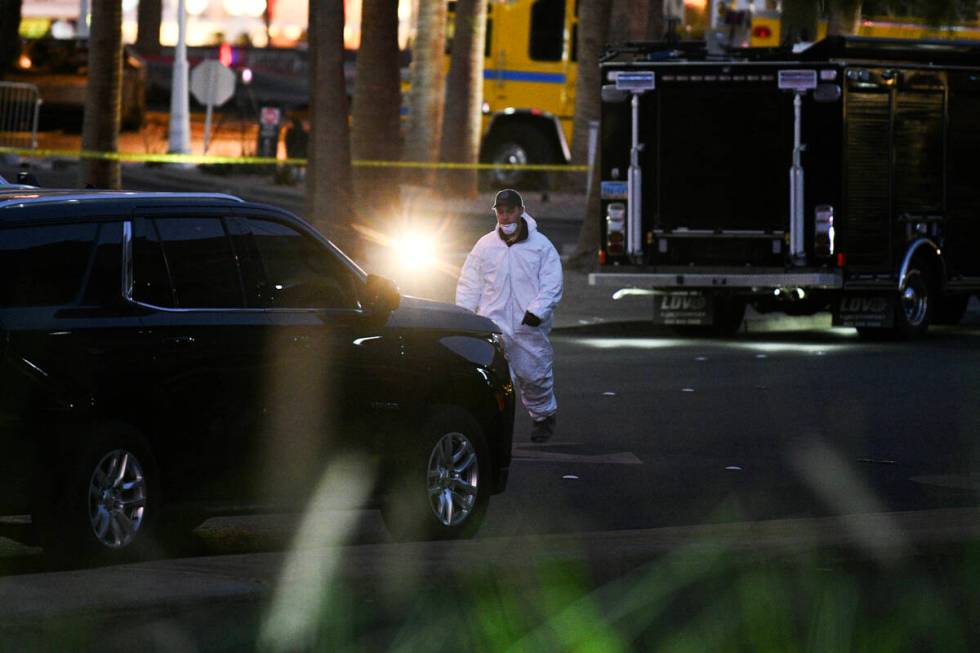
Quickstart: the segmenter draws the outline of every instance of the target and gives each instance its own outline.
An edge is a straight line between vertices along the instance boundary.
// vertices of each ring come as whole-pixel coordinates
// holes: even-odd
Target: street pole
[[[178,0],[177,10],[178,38],[174,53],[172,80],[172,89],[168,140],[169,144],[168,152],[176,154],[191,154],[188,81],[189,73],[186,46],[186,21],[185,0]]]
[[[90,12],[88,0],[80,0],[79,15],[77,34],[79,38],[87,39],[89,36],[89,18]]]

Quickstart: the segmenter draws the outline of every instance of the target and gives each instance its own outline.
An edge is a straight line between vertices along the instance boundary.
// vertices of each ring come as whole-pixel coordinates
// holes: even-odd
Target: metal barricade
[[[39,112],[42,101],[36,85],[16,82],[0,82],[0,146],[35,149],[37,145],[37,133]]]

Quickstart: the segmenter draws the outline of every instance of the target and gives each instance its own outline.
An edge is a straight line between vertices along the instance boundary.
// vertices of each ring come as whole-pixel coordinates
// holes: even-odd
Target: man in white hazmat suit
[[[554,391],[553,368],[553,350],[547,334],[551,331],[553,310],[562,298],[563,280],[560,258],[553,244],[537,230],[536,221],[525,211],[521,195],[513,189],[504,189],[497,193],[493,207],[497,220],[497,227],[478,241],[466,259],[456,289],[456,304],[494,321],[503,333],[505,352],[521,392],[522,402],[534,422],[531,439],[536,442],[545,442],[554,432],[557,407]]]

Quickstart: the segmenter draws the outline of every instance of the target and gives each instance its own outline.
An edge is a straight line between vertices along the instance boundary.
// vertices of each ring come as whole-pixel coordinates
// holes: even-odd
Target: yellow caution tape
[[[235,157],[210,155],[116,152],[108,152],[0,147],[0,154],[8,154],[31,158],[60,158],[116,161],[125,162],[164,163],[191,164],[278,165],[307,166],[307,159],[302,158],[248,157]],[[580,165],[536,164],[454,163],[434,163],[409,161],[352,160],[352,165],[356,167],[389,168],[441,169],[460,170],[468,169],[485,170],[512,170],[574,172],[583,172],[588,170],[588,166]]]

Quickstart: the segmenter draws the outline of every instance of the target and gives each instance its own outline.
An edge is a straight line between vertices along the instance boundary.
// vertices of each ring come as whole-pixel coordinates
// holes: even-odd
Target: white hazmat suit
[[[553,350],[548,337],[552,324],[553,310],[562,298],[563,278],[560,257],[551,242],[538,231],[535,220],[525,212],[521,216],[526,225],[527,237],[509,245],[496,229],[480,238],[466,259],[456,289],[456,304],[494,321],[503,333],[505,352],[521,391],[522,402],[535,422],[554,416],[557,410],[553,376]],[[542,320],[538,327],[521,323],[527,311]]]

